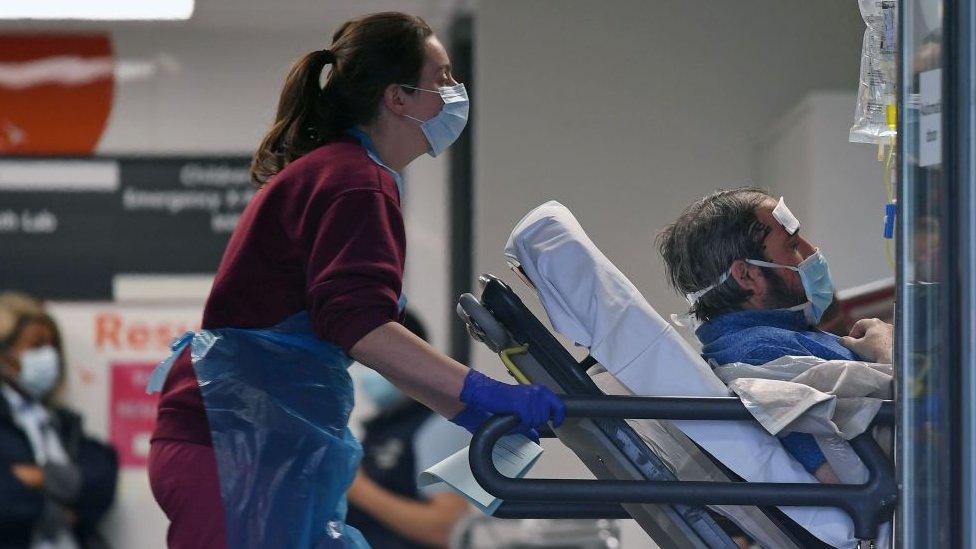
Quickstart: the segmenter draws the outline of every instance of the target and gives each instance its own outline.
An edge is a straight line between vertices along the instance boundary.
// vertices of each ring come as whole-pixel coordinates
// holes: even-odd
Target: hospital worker
[[[360,533],[344,524],[345,493],[355,473],[362,449],[346,427],[354,396],[347,368],[353,359],[379,372],[407,394],[457,424],[473,431],[494,413],[519,415],[523,433],[549,421],[560,425],[565,412],[562,402],[545,387],[504,384],[471,370],[436,351],[399,324],[403,308],[402,279],[406,250],[401,201],[403,168],[422,154],[440,155],[457,139],[468,118],[468,98],[463,84],[456,82],[444,47],[422,18],[398,13],[380,13],[341,24],[328,47],[303,55],[287,75],[272,127],[256,150],[251,171],[259,190],[242,215],[225,251],[203,314],[202,330],[174,340],[172,355],[155,369],[147,390],[162,390],[149,459],[149,475],[154,496],[170,520],[168,539],[170,548],[267,547],[367,547]]]

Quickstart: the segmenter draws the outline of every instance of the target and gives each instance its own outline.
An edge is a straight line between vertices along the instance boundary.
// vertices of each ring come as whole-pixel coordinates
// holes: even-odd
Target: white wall
[[[756,178],[777,194],[785,195],[787,203],[801,222],[804,234],[823,250],[829,260],[832,277],[838,290],[865,284],[895,275],[885,255],[885,242],[882,238],[883,212],[887,197],[883,179],[883,164],[877,160],[877,146],[846,142],[856,95],[852,92],[815,92],[807,96],[793,109],[776,120],[758,139],[756,151]]]
[[[667,311],[681,304],[666,286],[653,240],[657,232],[694,199],[714,189],[753,181],[755,141],[762,129],[814,89],[852,89],[856,86],[862,24],[855,4],[846,1],[762,0],[715,2],[703,0],[534,1],[496,0],[480,4],[477,32],[476,175],[477,194],[476,269],[504,272],[500,250],[515,221],[530,208],[548,199],[559,199],[572,208],[596,241],[654,302]]]
[[[656,233],[694,199],[718,188],[751,183],[755,171],[755,143],[763,128],[814,89],[855,89],[863,27],[855,3],[847,0],[742,0],[728,3],[703,0],[618,0],[607,2],[580,0],[493,0],[479,3],[476,58],[477,87],[473,109],[476,120],[476,273],[495,272],[521,291],[523,285],[508,274],[500,251],[511,229],[524,212],[548,199],[557,199],[571,208],[595,241],[663,313],[677,312],[683,303],[668,289],[654,241]],[[578,461],[562,447],[550,443],[535,474],[586,475]],[[503,377],[498,359],[478,346],[474,364]],[[629,526],[624,547],[643,547],[649,542]],[[846,146],[846,134],[838,137],[839,146]],[[539,313],[533,298],[525,300]]]

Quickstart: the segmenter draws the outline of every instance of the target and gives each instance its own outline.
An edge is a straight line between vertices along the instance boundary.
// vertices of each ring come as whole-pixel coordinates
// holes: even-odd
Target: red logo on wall
[[[59,34],[55,33],[2,33],[0,37],[0,155],[47,154],[93,154],[107,124],[115,91],[115,62],[110,37],[104,33]]]
[[[120,463],[123,467],[146,467],[150,438],[155,425],[158,394],[148,395],[145,388],[155,364],[139,363],[115,363],[111,365],[110,434],[111,440],[118,452]]]

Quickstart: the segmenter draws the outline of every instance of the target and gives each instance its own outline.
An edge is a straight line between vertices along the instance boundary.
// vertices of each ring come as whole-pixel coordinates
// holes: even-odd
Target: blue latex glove
[[[521,421],[520,428],[531,429],[546,423],[551,419],[554,427],[560,426],[565,418],[565,407],[561,400],[549,389],[540,385],[512,385],[500,382],[471,369],[467,374],[459,399],[469,405],[493,414],[517,415]]]
[[[454,417],[450,419],[450,421],[466,429],[473,434],[477,431],[484,422],[491,418],[493,414],[475,405],[467,405],[463,410]],[[520,423],[517,427],[509,432],[522,434],[533,441],[539,443],[540,436],[536,430],[528,427]]]

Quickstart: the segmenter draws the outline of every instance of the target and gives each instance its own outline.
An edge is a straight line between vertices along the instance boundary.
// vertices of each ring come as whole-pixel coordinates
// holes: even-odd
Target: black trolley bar
[[[469,453],[470,465],[475,478],[486,491],[505,501],[495,515],[506,518],[614,518],[626,515],[620,503],[638,503],[704,505],[796,506],[827,506],[843,509],[852,519],[858,539],[874,539],[879,525],[891,518],[897,498],[897,487],[891,462],[868,431],[849,441],[868,470],[870,478],[862,485],[852,485],[801,483],[751,483],[745,482],[513,479],[503,476],[494,466],[491,457],[495,442],[518,425],[518,417],[498,416],[487,421],[472,438]],[[644,397],[622,396],[585,397],[563,396],[568,416],[632,419],[698,420],[754,420],[739,399],[732,397]],[[875,420],[875,424],[892,424],[894,416],[892,401],[885,401]]]

